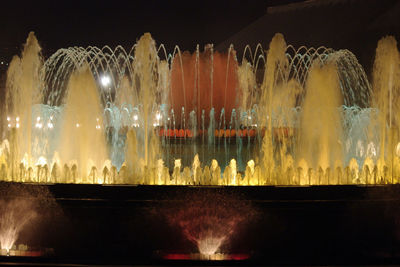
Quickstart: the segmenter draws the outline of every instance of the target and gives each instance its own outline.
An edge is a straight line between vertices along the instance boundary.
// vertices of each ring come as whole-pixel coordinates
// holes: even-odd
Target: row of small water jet
[[[107,184],[182,185],[230,185],[245,186],[268,185],[328,185],[351,184],[368,184],[372,185],[400,183],[400,156],[395,156],[390,166],[381,161],[376,163],[370,158],[366,158],[364,164],[360,166],[355,158],[351,159],[348,165],[344,168],[339,161],[334,168],[319,166],[315,168],[310,167],[303,158],[296,165],[290,155],[286,160],[287,166],[274,168],[269,177],[262,173],[262,167],[252,160],[248,162],[244,172],[238,172],[236,160],[232,159],[222,172],[217,160],[212,160],[211,166],[201,164],[196,154],[191,167],[182,167],[180,159],[175,161],[175,165],[172,174],[160,159],[155,167],[149,168],[145,166],[140,175],[132,175],[124,164],[118,172],[117,167],[108,165],[98,170],[94,165],[86,175],[80,173],[77,164],[60,166],[53,164],[51,168],[46,164],[26,169],[22,163],[17,173],[13,178],[12,181],[19,182],[54,183],[74,183]],[[6,173],[6,166],[1,164],[0,181],[11,181]]]

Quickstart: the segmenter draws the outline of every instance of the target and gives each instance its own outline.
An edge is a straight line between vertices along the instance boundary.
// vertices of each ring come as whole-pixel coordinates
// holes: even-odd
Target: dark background
[[[218,44],[265,14],[268,6],[274,6],[294,2],[289,0],[254,0],[250,1],[240,0],[200,1],[164,0],[130,1],[126,0],[112,1],[108,0],[62,1],[48,0],[50,1],[8,1],[2,5],[0,23],[1,27],[0,56],[9,61],[11,55],[18,52],[30,31],[34,31],[43,48],[45,55],[49,55],[59,48],[71,46],[86,46],[91,45],[102,46],[106,45],[115,46],[120,44],[129,49],[143,33],[150,32],[158,44],[163,43],[171,50],[177,43],[182,49],[194,51],[196,44],[204,45],[208,43]]]
[[[107,0],[63,1],[45,0],[43,1],[4,1],[1,6],[0,25],[0,62],[4,62],[0,67],[2,77],[13,55],[19,54],[29,32],[34,31],[43,49],[45,59],[58,49],[71,46],[102,46],[107,45],[114,47],[119,44],[128,49],[146,32],[150,32],[158,44],[164,43],[170,53],[176,44],[183,50],[194,51],[197,44],[202,48],[209,43],[213,43],[218,51],[226,51],[230,44],[234,44],[239,56],[245,45],[249,44],[253,47],[260,42],[266,50],[271,39],[276,32],[283,33],[288,44],[293,44],[296,48],[302,45],[318,47],[322,45],[336,49],[346,48],[352,51],[366,70],[367,76],[371,74],[377,40],[386,35],[394,35],[398,40],[400,36],[400,1],[396,0],[227,0],[210,1],[157,0],[137,1],[119,0],[113,1]]]

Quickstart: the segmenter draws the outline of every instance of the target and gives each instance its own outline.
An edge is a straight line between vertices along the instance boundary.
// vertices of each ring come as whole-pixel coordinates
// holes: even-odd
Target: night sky
[[[174,0],[118,1],[105,0],[65,1],[52,0],[50,1],[6,1],[11,3],[2,4],[2,10],[0,24],[1,37],[0,44],[0,58],[7,60],[11,59],[11,55],[19,52],[29,32],[34,31],[43,49],[44,56],[48,56],[56,50],[63,47],[96,45],[97,46],[109,45],[113,47],[120,44],[129,49],[143,33],[150,32],[158,44],[163,43],[171,50],[176,43],[183,49],[193,51],[198,43],[202,47],[209,42],[217,45],[260,17],[266,14],[267,7],[294,2],[289,0],[232,0],[180,1]]]
[[[253,47],[260,42],[266,49],[275,32],[283,33],[287,42],[297,47],[303,45],[316,47],[323,45],[337,49],[350,49],[367,71],[372,67],[377,40],[390,33],[400,40],[400,1],[396,0],[227,0],[205,0],[201,1],[177,0],[144,0],[140,1],[128,0],[76,0],[64,1],[60,0],[26,1],[8,0],[1,5],[0,26],[0,61],[9,62],[14,54],[19,54],[29,32],[34,31],[42,47],[43,54],[46,59],[58,49],[73,46],[102,46],[107,45],[114,47],[121,44],[125,49],[130,49],[144,32],[150,32],[158,44],[164,43],[169,53],[176,44],[183,50],[194,51],[198,43],[203,50],[205,44],[213,43],[218,51],[226,51],[229,44],[233,43],[239,55],[245,45],[249,44]],[[297,2],[307,2],[306,7],[267,15],[267,8],[290,4]],[[6,70],[0,64],[0,73]],[[248,25],[254,25],[244,31]]]

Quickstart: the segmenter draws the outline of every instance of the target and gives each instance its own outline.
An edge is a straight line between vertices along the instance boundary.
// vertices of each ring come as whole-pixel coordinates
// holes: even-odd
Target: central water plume
[[[92,169],[93,166],[102,167],[108,157],[105,135],[105,132],[101,129],[103,126],[103,112],[98,91],[92,74],[87,66],[83,66],[71,75],[68,85],[68,94],[65,102],[60,135],[58,143],[60,144],[57,150],[60,151],[60,155],[62,162],[73,165],[75,161],[79,162],[79,173],[72,173],[68,180],[62,182],[67,182],[78,181],[88,183],[105,183],[101,180],[97,180],[102,176],[95,174],[96,170]]]
[[[324,171],[328,167],[333,168],[336,161],[343,160],[341,143],[342,137],[342,128],[339,110],[343,98],[340,92],[340,87],[338,79],[336,66],[332,63],[328,63],[322,66],[318,64],[313,65],[310,71],[306,86],[306,93],[302,108],[301,120],[299,130],[299,143],[297,149],[297,159],[305,159],[309,166],[316,170],[320,166]]]
[[[151,145],[150,141],[151,141],[154,133],[152,130],[151,116],[155,113],[153,111],[157,109],[156,100],[158,71],[157,73],[158,61],[157,52],[154,40],[152,39],[150,34],[146,33],[140,38],[135,49],[135,59],[132,64],[134,67],[134,77],[136,85],[138,89],[139,101],[141,105],[141,109],[143,125],[144,141],[144,162],[145,166],[149,165],[152,161],[153,158],[149,158],[155,151],[150,151]]]

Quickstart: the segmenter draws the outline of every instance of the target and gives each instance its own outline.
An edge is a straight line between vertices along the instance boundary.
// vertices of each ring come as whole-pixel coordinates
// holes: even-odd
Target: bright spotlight
[[[20,124],[18,123],[16,123],[16,128],[19,128],[20,126]]]
[[[133,118],[136,122],[138,119],[138,115],[134,115]]]
[[[110,77],[106,75],[102,76],[100,81],[101,81],[102,86],[106,87],[110,85],[111,81]]]
[[[19,122],[19,117],[16,117],[16,121]]]

